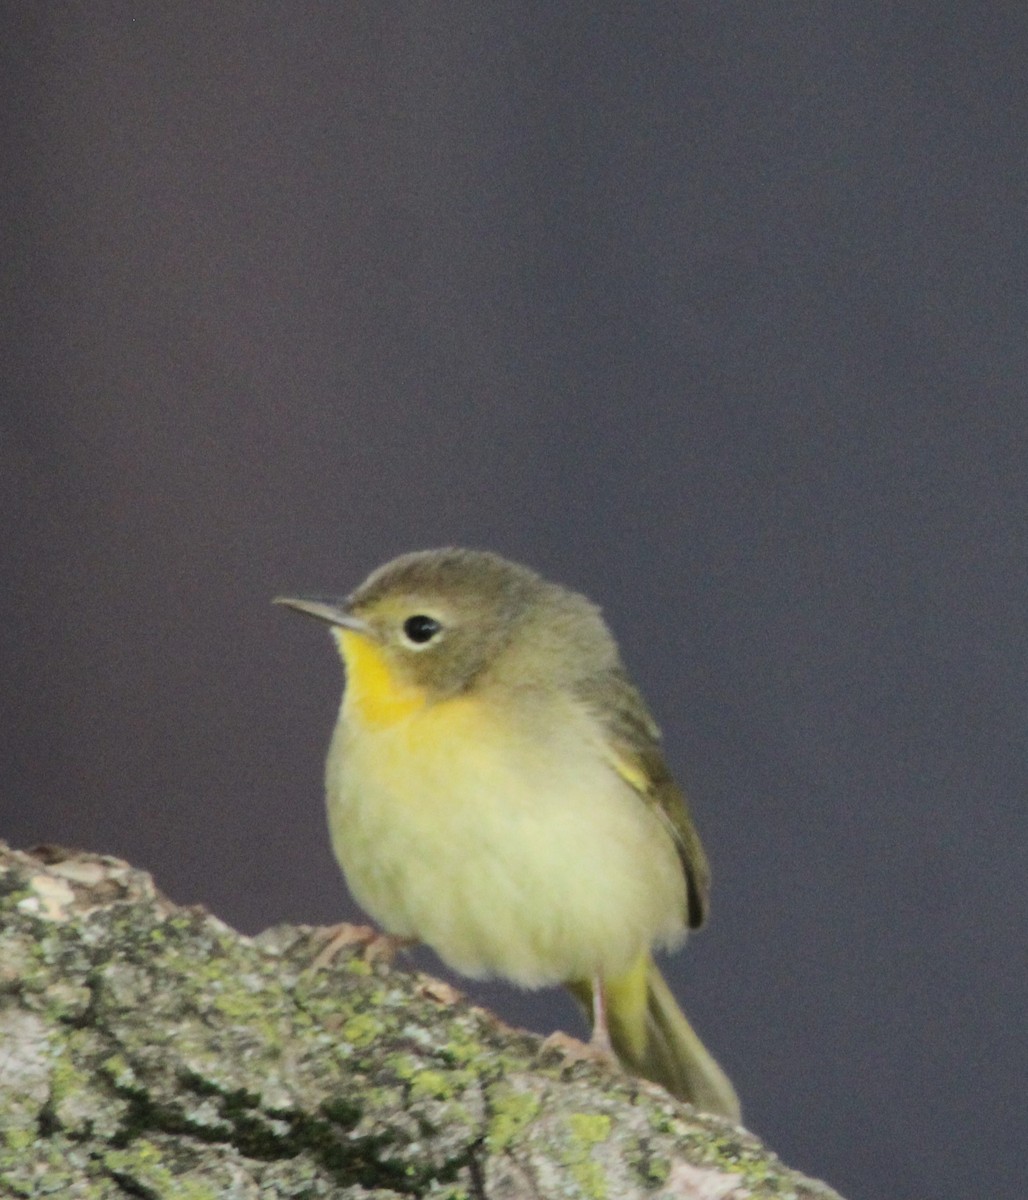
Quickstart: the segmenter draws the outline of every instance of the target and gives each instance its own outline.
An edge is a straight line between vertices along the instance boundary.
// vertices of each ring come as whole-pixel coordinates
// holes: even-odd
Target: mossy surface
[[[416,1197],[482,1200],[483,1196],[625,1197],[668,1194],[684,1164],[738,1184],[738,1196],[830,1197],[835,1194],[784,1169],[750,1136],[719,1121],[700,1118],[661,1092],[590,1064],[569,1062],[420,978],[366,962],[356,946],[322,969],[312,967],[320,944],[310,930],[280,927],[253,939],[239,936],[200,909],[179,909],[160,896],[147,876],[114,859],[49,851],[42,858],[16,853],[0,845],[0,1188],[3,1197],[137,1197],[205,1200],[209,1197]]]

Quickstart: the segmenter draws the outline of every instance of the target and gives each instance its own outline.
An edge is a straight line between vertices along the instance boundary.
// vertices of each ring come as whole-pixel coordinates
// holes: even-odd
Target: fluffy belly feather
[[[345,707],[330,750],[327,768],[328,811],[333,846],[355,898],[388,932],[420,938],[456,970],[472,976],[498,975],[528,987],[625,972],[653,942],[672,944],[682,937],[685,894],[680,864],[668,834],[643,801],[603,760],[584,715],[561,713],[543,737],[489,717],[475,702],[462,699],[439,704],[390,726],[357,726]]]

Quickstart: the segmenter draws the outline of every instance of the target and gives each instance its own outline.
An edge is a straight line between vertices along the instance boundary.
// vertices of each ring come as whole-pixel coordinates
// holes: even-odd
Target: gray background
[[[20,846],[47,839],[118,853],[152,869],[173,899],[202,902],[247,931],[284,919],[326,923],[352,914],[322,828],[320,765],[339,694],[340,670],[324,632],[268,605],[276,591],[344,592],[394,552],[451,542],[496,548],[600,599],[665,730],[669,760],[689,790],[715,870],[712,923],[672,965],[674,986],[739,1087],[748,1123],[794,1164],[827,1178],[854,1200],[1022,1196],[1025,1060],[1026,593],[1028,12],[1023,4],[112,4],[4,4],[2,505],[3,835]],[[544,1030],[576,1018],[562,999],[472,986],[508,1017]]]

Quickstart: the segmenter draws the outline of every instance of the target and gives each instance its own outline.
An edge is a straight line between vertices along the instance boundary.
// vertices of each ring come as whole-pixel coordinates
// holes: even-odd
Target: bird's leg
[[[592,1005],[593,1027],[589,1045],[595,1051],[612,1059],[616,1059],[610,1036],[607,1018],[607,1006],[602,977],[598,972],[592,979]]]
[[[587,985],[577,983],[571,986],[572,993],[587,1010],[591,1009],[592,1034],[587,1044],[560,1031],[550,1034],[543,1043],[543,1050],[557,1050],[565,1060],[571,1063],[585,1061],[618,1067],[618,1060],[610,1038],[607,1017],[607,1006],[601,975],[595,975]]]

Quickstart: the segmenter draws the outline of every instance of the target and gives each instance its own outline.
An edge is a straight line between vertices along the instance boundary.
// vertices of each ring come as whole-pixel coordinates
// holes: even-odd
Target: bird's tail
[[[615,1053],[627,1070],[662,1085],[672,1094],[704,1111],[739,1121],[740,1106],[732,1084],[696,1034],[650,955],[645,954],[627,975],[603,983],[608,1030]],[[593,1005],[591,983],[569,983],[569,989],[591,1018]]]

